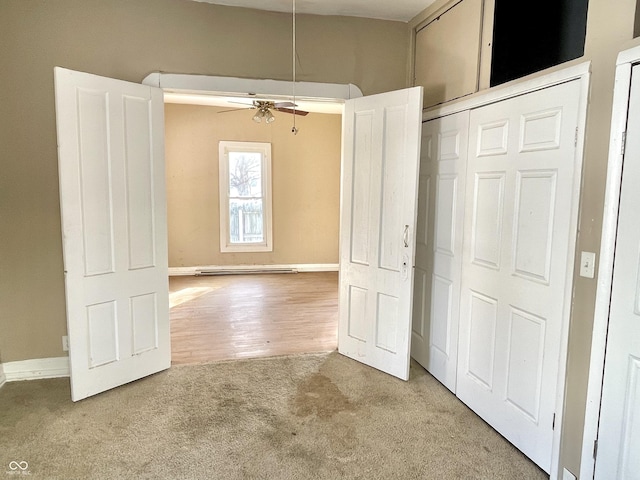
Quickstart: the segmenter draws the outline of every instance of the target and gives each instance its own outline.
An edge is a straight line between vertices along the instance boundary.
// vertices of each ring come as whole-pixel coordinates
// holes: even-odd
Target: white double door
[[[548,473],[551,466],[555,409],[560,386],[558,378],[563,326],[568,319],[577,217],[577,180],[581,159],[576,156],[576,137],[580,98],[579,81],[567,83],[425,123],[423,137],[412,355],[457,396]]]
[[[618,218],[618,224],[610,308],[598,435],[598,444],[595,468],[595,478],[599,480],[611,479],[630,480],[640,480],[640,176],[640,66],[633,66],[627,125],[627,143],[625,151]]]
[[[168,368],[171,360],[168,296],[168,264],[164,154],[163,95],[160,89],[60,68],[55,68],[55,82],[61,204],[72,399],[79,400]],[[340,352],[407,380],[408,374],[418,164],[422,101],[422,87],[414,88],[347,101],[344,124],[341,284]]]

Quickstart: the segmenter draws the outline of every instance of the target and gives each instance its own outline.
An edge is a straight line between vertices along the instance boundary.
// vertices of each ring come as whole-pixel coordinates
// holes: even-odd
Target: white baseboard
[[[4,373],[3,366],[0,362],[0,389],[6,382],[6,377]]]
[[[268,265],[244,265],[222,266],[218,265],[185,267],[169,267],[169,276],[190,276],[195,275],[204,270],[211,272],[220,272],[227,271],[235,273],[250,272],[262,272],[267,273],[271,271],[293,270],[299,272],[326,272],[339,271],[339,264],[290,264]]]
[[[68,357],[58,357],[54,358],[33,359],[21,361],[9,362],[2,364],[5,380],[7,382],[14,381],[66,377],[70,376],[69,361]]]

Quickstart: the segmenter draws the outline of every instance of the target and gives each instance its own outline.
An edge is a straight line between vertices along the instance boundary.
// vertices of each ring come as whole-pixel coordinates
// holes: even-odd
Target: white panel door
[[[423,124],[420,163],[414,292],[411,350],[412,357],[448,388],[455,393],[456,384],[458,329],[461,278],[465,183],[466,170],[469,110],[456,114],[431,120]]]
[[[548,473],[551,465],[554,419],[559,369],[562,326],[568,317],[575,245],[577,194],[575,173],[580,165],[576,150],[580,83],[573,81],[471,111],[465,221],[457,392],[458,397]]]
[[[633,66],[627,129],[627,138],[622,181],[608,330],[598,436],[598,447],[595,468],[595,479],[640,480],[640,188],[640,165],[637,160],[640,154],[640,66]]]
[[[340,255],[340,302],[338,348],[340,353],[390,374],[406,380],[409,374],[410,332],[413,283],[413,265],[415,253],[415,231],[422,100],[422,86],[346,101],[343,123],[342,189]]]
[[[168,368],[170,364],[170,347],[164,150],[163,95],[159,89],[64,69],[55,68],[55,89],[59,158],[59,169],[72,400],[75,401]]]

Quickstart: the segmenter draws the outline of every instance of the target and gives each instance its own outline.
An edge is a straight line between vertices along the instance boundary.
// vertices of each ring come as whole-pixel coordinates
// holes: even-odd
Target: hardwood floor
[[[330,351],[337,348],[338,296],[338,272],[320,272],[315,273],[169,277],[172,356],[172,364],[196,364],[228,359]]]

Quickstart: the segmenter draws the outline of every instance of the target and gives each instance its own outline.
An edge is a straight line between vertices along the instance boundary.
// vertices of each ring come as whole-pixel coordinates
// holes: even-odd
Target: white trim
[[[532,78],[523,80],[518,80],[508,84],[473,94],[447,104],[438,106],[427,110],[423,112],[423,122],[440,117],[479,107],[536,91],[545,88],[573,80],[581,79],[590,74],[590,62],[588,61],[574,66]]]
[[[157,87],[172,92],[194,93],[206,91],[246,96],[265,95],[272,97],[280,96],[289,100],[292,95],[292,82],[266,79],[249,79],[243,78],[154,72],[145,77],[141,84]],[[362,97],[362,92],[356,85],[312,82],[295,82],[296,98],[302,100],[306,99],[343,100]]]
[[[637,63],[640,62],[640,46],[636,46],[629,49],[620,52],[617,57],[616,64],[618,66],[625,64]]]
[[[230,266],[222,265],[198,266],[188,267],[169,267],[169,276],[194,276],[203,271],[221,272],[228,271],[236,273],[249,272],[259,272],[268,273],[272,271],[292,270],[300,273],[311,272],[335,272],[339,271],[339,263],[332,264],[290,264],[268,265],[234,265]]]
[[[7,382],[12,381],[28,380],[49,378],[70,377],[69,357],[56,357],[54,358],[32,359],[28,360],[9,362],[2,365],[5,377]]]
[[[621,187],[623,163],[624,159],[622,152],[623,133],[626,129],[629,105],[632,64],[640,61],[640,46],[621,52],[618,56],[615,77],[606,184],[597,286],[591,348],[589,372],[580,469],[581,478],[593,478],[595,471],[595,462],[593,456],[593,447],[598,435],[598,431],[608,325],[616,238],[618,224],[619,198]]]
[[[6,382],[6,377],[4,373],[3,364],[0,363],[0,389]]]

